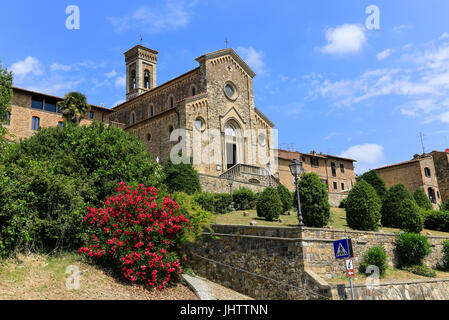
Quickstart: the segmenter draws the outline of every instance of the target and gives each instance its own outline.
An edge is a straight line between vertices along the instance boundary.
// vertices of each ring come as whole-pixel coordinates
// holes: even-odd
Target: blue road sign
[[[336,260],[337,259],[343,259],[352,258],[353,256],[352,243],[351,239],[341,239],[343,240],[338,240],[333,242],[334,252]]]

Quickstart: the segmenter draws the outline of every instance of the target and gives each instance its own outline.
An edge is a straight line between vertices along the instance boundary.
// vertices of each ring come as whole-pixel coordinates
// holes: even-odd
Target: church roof
[[[224,49],[209,53],[203,55],[196,59],[196,61],[200,62],[203,60],[213,59],[219,57],[226,55],[230,55],[234,60],[236,60],[245,71],[249,75],[253,78],[256,76],[255,72],[251,69],[237,53],[231,48],[228,48]]]

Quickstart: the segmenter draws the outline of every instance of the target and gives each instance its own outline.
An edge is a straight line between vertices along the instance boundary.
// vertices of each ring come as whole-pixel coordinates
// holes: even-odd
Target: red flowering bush
[[[122,182],[117,189],[118,195],[106,199],[103,209],[88,208],[88,212],[83,221],[91,226],[92,234],[85,247],[79,249],[80,253],[98,261],[109,265],[121,273],[125,278],[134,283],[141,283],[161,290],[173,281],[179,280],[182,270],[182,260],[187,260],[181,251],[183,243],[187,240],[187,230],[192,228],[188,218],[178,212],[179,206],[171,197],[165,197],[160,204],[157,199],[159,192],[156,188],[141,185],[135,189]]]

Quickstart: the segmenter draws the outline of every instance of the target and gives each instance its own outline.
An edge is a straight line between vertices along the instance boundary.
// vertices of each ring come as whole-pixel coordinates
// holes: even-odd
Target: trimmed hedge
[[[442,250],[443,254],[441,266],[445,271],[449,270],[449,240],[446,240],[442,242],[443,248]]]
[[[239,189],[234,191],[232,195],[232,197],[235,207],[236,210],[246,210],[253,209],[255,208],[255,204],[256,196],[251,189],[247,188],[241,188]]]
[[[277,188],[277,193],[278,191],[281,200],[283,204],[283,213],[285,213],[289,211],[292,207],[293,198],[291,193],[284,185],[280,184]]]
[[[422,265],[424,259],[427,255],[431,253],[431,246],[426,236],[414,233],[409,233],[401,232],[396,239],[396,251],[398,258],[398,263],[400,268],[409,267],[411,266]]]
[[[398,216],[401,222],[401,229],[407,232],[419,233],[423,230],[424,220],[418,206],[414,200],[404,199],[400,204],[398,210]]]
[[[193,197],[196,202],[205,210],[215,213],[219,213],[223,214],[229,212],[229,207],[232,202],[232,196],[229,194],[222,194],[205,192],[201,192],[194,195]]]
[[[301,204],[301,209],[305,225],[308,227],[324,228],[328,224],[330,217],[330,206],[328,200],[328,194],[326,185],[322,182],[316,173],[309,172],[304,174],[303,173],[299,182],[299,189]],[[295,192],[294,199],[294,208],[297,208],[297,196]]]
[[[355,185],[350,192],[345,203],[347,225],[354,230],[358,230],[375,231],[379,229],[381,202],[374,188],[364,180],[360,179]]]
[[[424,190],[420,189],[417,189],[413,194],[414,199],[415,199],[417,205],[421,208],[425,210],[432,210],[433,208],[433,206],[431,202],[425,193]]]
[[[384,181],[383,181],[375,170],[372,170],[365,173],[359,177],[359,182],[361,178],[362,179],[369,183],[375,190],[381,200],[383,198],[387,191],[386,185]]]
[[[429,211],[425,211],[423,212],[424,220],[424,227],[427,229],[446,232],[449,232],[449,212],[447,211],[441,211],[431,210]]]
[[[283,205],[278,193],[275,188],[269,187],[264,190],[260,195],[258,199],[256,208],[258,217],[262,217],[269,221],[273,221],[279,219],[280,214],[281,214],[283,209]]]
[[[402,228],[402,222],[401,218],[399,214],[399,207],[403,200],[406,199],[414,200],[412,196],[405,186],[401,184],[398,184],[391,187],[387,192],[384,197],[382,206],[381,211],[381,221],[383,226],[387,227],[398,228]]]
[[[174,164],[170,159],[165,163],[163,167],[163,171],[165,175],[164,183],[167,187],[170,193],[179,192],[183,192],[192,195],[197,192],[201,192],[201,187],[198,172],[194,168],[192,164],[192,159],[190,158],[182,162],[189,162],[187,163]]]

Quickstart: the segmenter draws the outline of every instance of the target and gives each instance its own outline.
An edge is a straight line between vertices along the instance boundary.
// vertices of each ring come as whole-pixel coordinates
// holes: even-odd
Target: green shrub
[[[446,240],[442,242],[443,247],[442,250],[443,255],[442,260],[441,266],[444,270],[448,271],[449,269],[449,240]]]
[[[194,195],[193,197],[194,201],[198,203],[204,210],[215,213],[226,213],[229,211],[229,207],[232,202],[232,196],[229,194],[219,194],[206,192],[202,192]]]
[[[398,184],[391,187],[387,192],[384,197],[382,206],[381,211],[381,221],[383,226],[387,227],[398,228],[402,228],[402,222],[398,212],[399,212],[399,207],[402,201],[406,199],[414,200],[412,196],[403,184]]]
[[[342,199],[339,205],[339,208],[344,208],[342,209],[346,208],[346,206],[347,198],[343,198],[345,199]]]
[[[418,206],[414,200],[405,199],[400,203],[397,214],[401,222],[401,229],[407,232],[420,233],[423,228],[424,220]]]
[[[283,213],[285,213],[289,211],[292,207],[293,198],[291,193],[284,185],[280,184],[277,188],[277,193],[278,191],[281,200],[283,204]]]
[[[425,210],[432,210],[433,208],[433,206],[429,199],[425,193],[424,190],[420,189],[418,189],[413,193],[413,197],[415,200],[417,205],[421,208]]]
[[[449,213],[449,199],[447,199],[447,200],[443,202],[440,208],[441,211],[448,211]]]
[[[221,194],[216,193],[218,194],[214,194],[214,202],[215,212],[218,213],[224,214],[229,212],[229,206],[231,205],[232,201],[232,195],[224,193],[219,193]]]
[[[380,216],[381,202],[374,188],[364,180],[360,179],[351,190],[345,204],[346,214],[346,218],[348,226],[353,229],[358,230],[376,231],[378,228],[380,220]]]
[[[214,194],[213,193],[205,192],[199,192],[201,193],[197,193],[193,196],[195,201],[205,210],[211,212],[216,213],[215,202]]]
[[[398,259],[398,264],[400,268],[408,267],[418,265],[422,265],[422,261],[427,255],[431,253],[430,243],[428,241],[426,236],[414,233],[408,233],[400,232],[396,239],[396,252]]]
[[[277,191],[275,188],[269,187],[264,190],[260,195],[258,199],[256,208],[258,217],[262,217],[269,221],[273,221],[278,219],[283,210],[283,206],[281,200]]]
[[[375,170],[372,170],[365,173],[359,177],[359,180],[362,179],[369,183],[375,190],[381,200],[382,200],[387,191],[386,185],[384,181],[383,181]]]
[[[122,130],[99,122],[95,122],[88,126],[78,126],[65,123],[64,128],[54,127],[41,129],[30,138],[9,146],[7,151],[3,155],[0,167],[0,241],[3,246],[2,255],[8,255],[12,250],[25,248],[49,250],[76,247],[86,231],[81,227],[81,217],[88,206],[97,207],[101,206],[105,198],[115,193],[119,180],[134,185],[142,183],[146,185],[160,186],[162,178],[162,171],[146,150],[145,146],[133,135]]]
[[[424,217],[424,227],[427,229],[445,232],[449,232],[449,212],[445,211],[442,211],[430,210],[428,211],[423,211],[422,213]]]
[[[305,225],[308,227],[316,227],[321,228],[327,226],[330,218],[330,206],[328,200],[328,194],[326,185],[322,182],[316,173],[311,172],[309,173],[303,173],[299,182],[299,191],[300,195],[301,209]],[[294,201],[294,208],[297,208],[297,196],[295,192]]]
[[[183,215],[189,220],[189,224],[193,227],[185,231],[187,239],[191,242],[193,242],[198,239],[201,239],[204,228],[207,228],[210,232],[214,232],[210,227],[213,217],[212,213],[205,210],[194,200],[193,196],[181,192],[173,193],[173,200],[177,202],[179,205],[178,213]]]
[[[255,205],[255,201],[256,197],[252,190],[248,188],[241,188],[239,189],[234,191],[232,197],[235,207],[236,210],[246,210],[253,209]]]
[[[424,265],[416,265],[414,266],[404,267],[403,270],[419,275],[427,277],[436,277],[436,272],[432,269]]]
[[[384,276],[387,269],[387,256],[386,252],[384,248],[380,246],[374,246],[366,251],[362,258],[362,262],[360,263],[359,270],[361,273],[365,273],[367,268],[371,265],[376,265],[379,269],[379,273],[381,277]]]
[[[166,185],[170,193],[177,192],[183,192],[191,195],[197,192],[201,192],[201,187],[198,173],[192,165],[192,158],[188,159],[184,159],[180,164],[174,164],[170,159],[164,164],[163,169],[165,176],[164,184]]]

